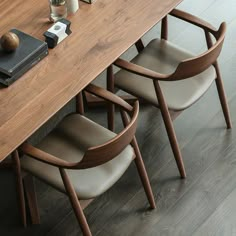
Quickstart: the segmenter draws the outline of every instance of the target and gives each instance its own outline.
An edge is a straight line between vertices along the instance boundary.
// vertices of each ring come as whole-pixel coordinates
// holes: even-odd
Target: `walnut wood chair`
[[[180,111],[186,109],[192,105],[207,91],[211,84],[215,81],[224,115],[227,126],[227,128],[231,128],[231,120],[217,60],[222,48],[226,30],[226,24],[222,23],[218,30],[206,22],[194,16],[176,9],[169,14],[184,21],[199,27],[204,30],[208,50],[200,55],[196,56],[177,46],[171,43],[167,39],[167,15],[162,22],[161,39],[153,39],[145,48],[140,39],[136,44],[138,55],[130,62],[118,58],[113,64],[122,69],[113,76],[112,67],[109,67],[107,73],[107,84],[108,90],[113,91],[115,86],[137,97],[145,100],[155,106],[160,108],[161,112],[169,139],[177,164],[181,177],[185,178],[186,174],[180,150],[170,115],[169,110]],[[109,111],[108,120],[111,131],[114,127],[113,114],[113,107],[111,106]],[[213,45],[212,36],[216,39]]]
[[[94,85],[90,85],[84,90],[118,106],[120,110],[123,122],[125,127],[118,135],[92,121],[80,114],[71,114],[64,118],[54,130],[50,133],[35,147],[26,142],[19,148],[25,154],[21,160],[21,166],[23,170],[49,184],[58,190],[68,195],[75,214],[80,225],[84,235],[91,235],[91,233],[85,217],[79,200],[82,200],[94,198],[108,190],[123,174],[134,159],[136,165],[151,208],[155,208],[155,202],[143,161],[135,137],[135,133],[139,108],[138,101],[136,101],[133,107],[115,95],[101,88]],[[80,105],[77,110],[82,110]]]

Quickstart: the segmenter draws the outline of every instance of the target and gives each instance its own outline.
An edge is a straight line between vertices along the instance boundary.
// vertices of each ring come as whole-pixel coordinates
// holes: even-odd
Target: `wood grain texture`
[[[178,4],[182,1],[180,0],[148,0],[144,1],[134,0],[105,0],[98,1],[91,5],[81,3],[81,7],[77,13],[69,18],[72,23],[71,29],[73,33],[63,42],[54,49],[49,51],[49,56],[43,60],[16,82],[8,88],[2,88],[0,91],[0,121],[1,125],[0,130],[0,143],[1,147],[0,154],[0,161],[4,159],[8,154],[25,140],[46,121],[71,99],[134,43],[146,32],[159,21]],[[0,3],[1,14],[0,27],[0,35],[12,28],[17,28],[38,38],[43,40],[43,33],[52,25],[48,23],[48,1],[26,0],[23,5],[21,0],[17,0],[10,3],[5,0]]]
[[[192,234],[195,236],[200,236],[205,234],[207,236],[213,235],[215,236],[230,235],[234,235],[236,231],[235,219],[236,205],[236,200],[235,202],[236,196],[236,190],[235,188],[226,199],[221,203],[213,214]]]
[[[236,140],[235,133],[236,111],[236,85],[235,80],[236,68],[235,64],[236,60],[235,43],[236,33],[235,0],[185,0],[181,3],[180,8],[198,16],[218,26],[223,20],[227,22],[227,31],[224,46],[219,61],[231,112],[233,127],[231,131],[226,131],[224,119],[217,96],[214,85],[199,103],[195,104],[192,108],[181,114],[174,122],[175,128],[183,155],[189,158],[184,159],[189,174],[186,180],[179,180],[175,163],[173,159],[160,113],[157,109],[147,106],[141,106],[137,131],[137,138],[151,182],[157,205],[157,210],[150,212],[134,166],[132,166],[116,185],[88,206],[85,211],[86,216],[93,232],[97,232],[96,236],[131,236],[136,235],[155,236],[159,235],[163,236],[206,235],[232,236],[235,231],[235,154]],[[9,171],[0,170],[0,185],[4,190],[0,195],[0,235],[9,236],[40,236],[44,235],[51,236],[63,236],[67,235],[74,236],[82,235],[67,197],[38,181],[36,183],[41,219],[41,226],[29,226],[25,230],[21,225],[20,218],[15,199],[14,177]],[[198,31],[170,17],[169,22],[169,32],[168,39],[197,54],[202,50],[205,43]],[[104,116],[105,109],[92,109],[88,116],[105,126],[107,122]],[[158,25],[143,37],[144,42],[153,37],[157,37],[159,30]]]

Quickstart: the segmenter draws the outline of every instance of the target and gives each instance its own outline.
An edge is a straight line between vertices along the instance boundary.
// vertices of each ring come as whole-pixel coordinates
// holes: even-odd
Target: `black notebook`
[[[23,74],[36,64],[43,58],[48,54],[48,48],[46,43],[27,34],[23,32],[16,29],[12,29],[11,32],[15,33],[19,37],[20,41],[19,47],[13,52],[8,53],[3,51],[0,47],[0,83],[4,85],[8,86],[16,80]]]

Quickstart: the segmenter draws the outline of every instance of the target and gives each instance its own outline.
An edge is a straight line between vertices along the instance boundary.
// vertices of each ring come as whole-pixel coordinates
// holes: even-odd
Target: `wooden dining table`
[[[80,2],[80,8],[75,14],[67,17],[71,22],[71,26],[72,34],[53,49],[49,49],[49,55],[41,61],[25,74],[18,80],[8,87],[0,87],[0,162],[3,160],[47,121],[61,108],[91,82],[114,61],[157,23],[183,0],[98,0],[91,4]],[[48,0],[16,0],[12,1],[6,0],[0,0],[0,36],[14,27],[39,39],[44,40],[43,33],[53,25],[49,20],[49,5]]]

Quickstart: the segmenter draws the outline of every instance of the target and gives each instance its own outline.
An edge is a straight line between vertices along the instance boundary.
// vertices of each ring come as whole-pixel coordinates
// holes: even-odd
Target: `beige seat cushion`
[[[95,123],[81,115],[74,114],[67,117],[40,143],[37,147],[45,151],[62,159],[72,162],[77,162],[81,160],[84,154],[84,151],[89,147],[104,143],[116,135],[116,134]],[[66,170],[71,180],[79,198],[80,199],[86,199],[93,198],[101,194],[111,187],[123,174],[133,160],[134,154],[132,147],[129,145],[116,157],[110,161],[102,165],[92,168],[80,170]],[[65,192],[64,187],[58,168],[38,161],[30,157],[24,156],[21,160],[22,168],[61,191]]]
[[[200,98],[208,89],[216,77],[214,66],[212,66],[199,75],[184,80],[167,82],[165,81],[159,82],[167,104],[170,109],[177,110],[183,110],[190,106]],[[174,72],[177,66],[182,61],[193,57],[195,56],[183,50],[164,40],[155,39],[151,41],[143,51],[132,60],[132,62],[157,72],[165,74],[170,74]],[[143,98],[157,107],[158,103],[156,96],[152,80],[131,73],[121,69],[115,76],[115,85],[123,90],[136,96]]]

